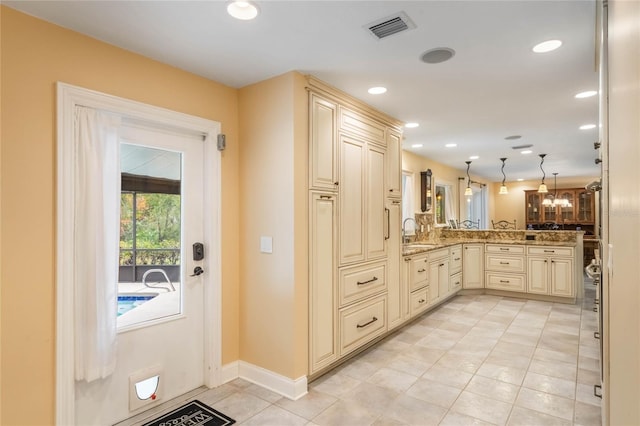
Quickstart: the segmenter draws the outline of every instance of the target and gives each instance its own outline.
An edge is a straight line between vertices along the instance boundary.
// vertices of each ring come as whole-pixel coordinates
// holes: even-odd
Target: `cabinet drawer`
[[[450,276],[450,284],[449,286],[450,292],[456,292],[462,288],[462,272],[459,272]]]
[[[487,288],[502,290],[521,292],[525,291],[526,284],[524,275],[515,275],[495,273],[488,272],[486,273],[485,286]]]
[[[488,253],[496,253],[521,254],[525,254],[525,247],[521,245],[501,245],[487,244],[484,250]]]
[[[503,272],[516,272],[520,273],[525,272],[525,260],[524,256],[505,256],[497,254],[487,254],[486,257],[485,269],[488,270]]]
[[[427,256],[422,256],[420,257],[410,259],[410,290],[412,291],[427,285],[428,279]]]
[[[528,254],[531,255],[561,256],[574,256],[574,249],[571,247],[541,246],[528,246]]]
[[[343,355],[353,350],[385,332],[387,327],[386,320],[386,296],[382,296],[374,299],[359,303],[339,311],[339,326],[340,354]]]
[[[462,246],[458,245],[450,248],[450,273],[456,273],[462,269]]]
[[[428,306],[428,302],[429,300],[428,295],[429,287],[427,286],[420,290],[411,293],[411,299],[410,303],[411,309],[410,313],[411,317],[412,317],[424,311]]]
[[[364,137],[380,144],[386,146],[386,127],[382,124],[355,112],[341,107],[340,110],[339,117],[340,129],[348,131]]]
[[[342,306],[383,291],[387,289],[386,270],[386,262],[378,262],[374,264],[363,265],[355,267],[341,268],[339,272],[339,288],[340,306]]]

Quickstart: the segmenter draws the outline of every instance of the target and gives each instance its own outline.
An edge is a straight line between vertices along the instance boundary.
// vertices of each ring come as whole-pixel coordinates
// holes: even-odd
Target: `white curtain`
[[[444,185],[445,211],[445,218],[448,224],[450,220],[456,220],[456,213],[455,208],[454,199],[450,185]]]
[[[415,218],[414,203],[414,184],[412,175],[403,174],[403,186],[402,201],[403,223],[404,225],[404,219],[409,218]],[[413,235],[415,232],[415,222],[413,221],[406,222],[405,234],[409,235]]]
[[[117,131],[119,119],[111,115],[89,108],[77,106],[75,113],[75,138],[74,142],[75,160],[74,254],[75,324],[75,379],[89,381],[107,377],[115,370],[116,357],[117,307],[118,258],[119,254],[120,178],[119,145]]]

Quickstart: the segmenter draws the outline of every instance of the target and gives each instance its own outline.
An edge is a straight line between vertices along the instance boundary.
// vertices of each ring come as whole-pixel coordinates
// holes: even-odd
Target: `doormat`
[[[198,400],[194,400],[180,407],[149,422],[143,424],[142,426],[222,426],[235,424],[235,420],[202,403]]]

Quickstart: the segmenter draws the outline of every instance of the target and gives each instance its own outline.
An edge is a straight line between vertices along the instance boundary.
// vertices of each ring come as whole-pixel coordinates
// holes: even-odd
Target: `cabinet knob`
[[[339,185],[339,182],[335,181],[337,182],[334,182],[334,185],[337,186]]]

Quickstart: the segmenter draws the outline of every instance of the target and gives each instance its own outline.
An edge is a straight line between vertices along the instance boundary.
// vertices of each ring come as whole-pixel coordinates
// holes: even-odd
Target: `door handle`
[[[204,271],[200,266],[196,266],[193,272],[195,272],[191,275],[189,276],[198,276],[204,273]]]
[[[386,234],[384,238],[386,240],[388,240],[390,237],[390,210],[387,208],[383,209],[385,210],[387,222],[387,227]]]

